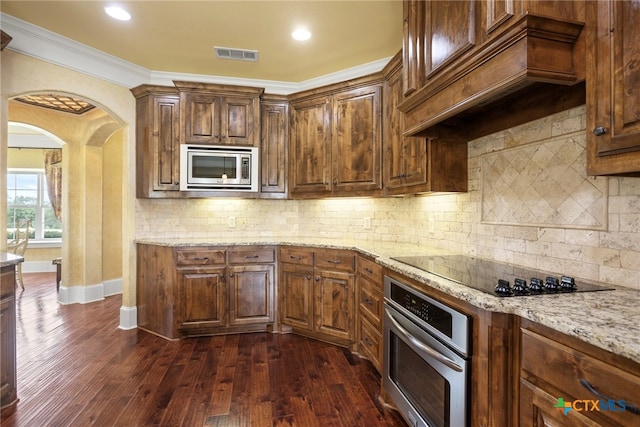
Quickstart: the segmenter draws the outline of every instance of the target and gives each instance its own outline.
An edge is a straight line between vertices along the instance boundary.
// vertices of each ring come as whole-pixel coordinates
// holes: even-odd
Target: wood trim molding
[[[0,30],[0,51],[4,49],[9,43],[12,39],[12,37],[6,33],[4,31]]]

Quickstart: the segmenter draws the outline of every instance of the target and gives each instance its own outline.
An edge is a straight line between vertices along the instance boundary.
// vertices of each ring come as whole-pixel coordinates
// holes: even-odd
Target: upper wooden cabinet
[[[289,129],[289,108],[286,98],[273,95],[264,95],[261,106],[261,142],[260,146],[261,182],[261,193],[264,198],[286,198],[287,184],[287,173]]]
[[[177,88],[159,86],[143,85],[131,90],[136,99],[136,196],[142,198],[167,197],[167,194],[179,192],[179,186],[180,104]]]
[[[387,195],[396,195],[436,191],[447,192],[467,191],[468,179],[467,152],[467,141],[463,139],[451,140],[441,140],[423,137],[404,136],[404,116],[397,107],[404,99],[403,92],[401,58],[398,54],[383,71],[386,76],[384,91],[384,136],[383,140],[385,191]]]
[[[587,52],[587,120],[588,174],[593,175],[631,174],[640,175],[640,90],[640,68],[637,64],[640,53],[640,28],[637,24],[640,20],[640,4],[632,1],[611,1],[587,2],[588,21],[593,27],[589,44],[590,48]]]
[[[291,122],[289,187],[290,193],[293,197],[351,196],[380,194],[382,187],[381,171],[382,101],[382,81],[380,77],[364,78],[357,82],[349,82],[296,95],[291,101]]]
[[[490,0],[432,1],[404,0],[403,89],[406,98],[399,107],[405,114],[405,133],[411,135],[419,134],[443,121],[468,110],[496,100],[538,82],[572,85],[585,79],[580,54],[584,55],[584,41],[580,37],[584,21],[584,6],[583,2],[515,0]]]
[[[174,83],[179,90],[182,104],[181,115],[181,121],[183,125],[182,138],[181,142],[187,144],[238,145],[259,146],[260,112],[260,97],[265,89],[259,88],[176,81]]]
[[[291,194],[303,194],[328,195],[331,191],[330,175],[331,171],[331,115],[332,111],[330,97],[319,97],[290,104],[291,112],[291,135],[289,152],[290,160],[289,184]]]

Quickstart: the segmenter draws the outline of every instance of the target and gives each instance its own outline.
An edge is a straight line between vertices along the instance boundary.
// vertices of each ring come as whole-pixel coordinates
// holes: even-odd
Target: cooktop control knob
[[[560,289],[560,285],[559,280],[555,277],[550,277],[550,276],[546,278],[545,283],[545,289],[548,291],[553,291],[551,292],[559,291]]]
[[[543,293],[544,291],[544,287],[541,279],[533,277],[532,279],[531,277],[529,289],[532,293]]]
[[[511,289],[510,284],[507,280],[499,279],[497,284],[495,288],[495,292],[500,296],[510,296],[512,293]]]
[[[515,295],[528,295],[529,293],[526,280],[518,278],[514,279],[514,284],[512,288],[513,291]]]
[[[575,281],[573,277],[566,276],[562,276],[561,279],[560,286],[562,291],[565,292],[571,292],[577,290],[577,285],[576,287]]]

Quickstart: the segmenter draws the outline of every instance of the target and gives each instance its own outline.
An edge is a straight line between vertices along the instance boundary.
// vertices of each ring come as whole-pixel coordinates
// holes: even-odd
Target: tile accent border
[[[486,154],[481,157],[482,187],[481,221],[486,224],[517,225],[592,230],[607,230],[608,178],[586,176],[586,164],[585,135],[581,134],[565,135]]]

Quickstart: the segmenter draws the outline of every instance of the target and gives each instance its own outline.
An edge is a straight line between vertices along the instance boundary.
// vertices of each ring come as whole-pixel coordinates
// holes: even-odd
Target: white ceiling
[[[130,22],[120,22],[109,18],[102,9],[110,2],[98,1],[21,1],[1,0],[0,10],[4,13],[153,71],[220,76],[288,82],[299,82],[391,57],[402,48],[402,0],[338,1],[316,1],[308,0],[286,1],[265,0],[259,1],[118,1],[134,16]],[[259,50],[259,63],[216,59],[213,46]],[[298,24],[306,25],[313,35],[308,42],[297,42],[289,36]]]

